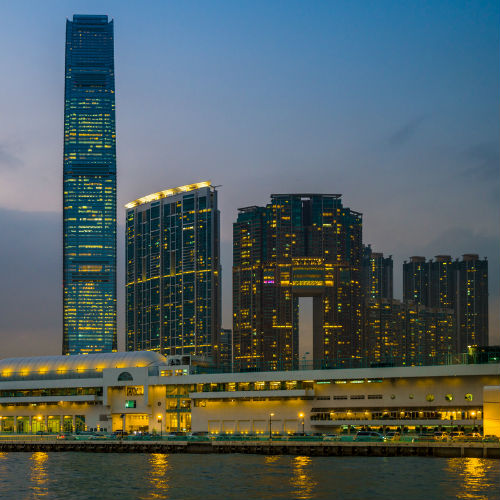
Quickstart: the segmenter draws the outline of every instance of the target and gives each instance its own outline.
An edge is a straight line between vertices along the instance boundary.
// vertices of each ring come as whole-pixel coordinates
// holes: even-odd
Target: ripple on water
[[[134,454],[39,453],[0,453],[0,499],[5,500],[15,499],[86,500],[113,499],[127,500],[180,499],[227,500],[295,499],[299,500],[320,499],[375,500],[381,499],[428,500],[454,498],[468,500],[500,500],[500,462],[495,460],[475,459],[447,459],[420,457],[397,457],[391,458],[349,457],[265,456],[256,455]]]

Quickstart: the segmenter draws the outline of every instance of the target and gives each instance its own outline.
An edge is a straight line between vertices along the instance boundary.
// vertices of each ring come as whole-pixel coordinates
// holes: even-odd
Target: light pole
[[[304,418],[305,420],[305,414],[302,412],[301,411],[298,415],[301,420],[302,428],[302,435],[305,435],[305,423]]]
[[[272,440],[272,418],[274,415],[274,413],[270,413],[269,416],[269,439]]]
[[[157,419],[158,423],[160,423],[160,439],[162,439],[162,415],[160,414],[158,414]]]

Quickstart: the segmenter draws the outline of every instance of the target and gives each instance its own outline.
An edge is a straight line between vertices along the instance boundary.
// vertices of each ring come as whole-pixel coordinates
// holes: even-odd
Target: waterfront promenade
[[[420,456],[453,458],[458,457],[500,459],[500,443],[472,442],[347,442],[311,441],[261,440],[257,441],[209,440],[190,441],[186,440],[157,440],[143,441],[114,439],[106,440],[88,440],[84,441],[74,440],[40,439],[34,437],[22,439],[5,439],[0,441],[0,452],[66,452],[70,451],[104,453],[196,453],[200,454],[215,453],[232,453],[278,455],[329,456],[372,456],[377,457],[388,456]]]

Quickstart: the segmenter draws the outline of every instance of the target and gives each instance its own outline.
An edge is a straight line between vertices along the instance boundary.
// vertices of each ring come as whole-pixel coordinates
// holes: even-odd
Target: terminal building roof
[[[166,358],[157,352],[149,351],[135,351],[133,352],[103,353],[83,355],[69,355],[10,358],[0,360],[0,373],[11,372],[43,372],[66,371],[76,371],[99,370],[110,368],[141,367],[160,365],[166,364]]]

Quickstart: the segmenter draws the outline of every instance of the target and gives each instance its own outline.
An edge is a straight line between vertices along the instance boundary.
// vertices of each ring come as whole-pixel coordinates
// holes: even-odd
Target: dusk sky
[[[395,298],[402,298],[402,261],[412,255],[460,257],[464,253],[476,253],[489,259],[490,343],[499,343],[500,310],[499,44],[499,1],[275,1],[131,2],[125,1],[2,1],[0,112],[0,214],[1,244],[0,357],[60,354],[62,341],[62,179],[65,20],[76,14],[106,14],[115,20],[116,116],[117,120],[119,348],[124,348],[123,300],[124,296],[124,203],[159,190],[204,180],[219,184],[223,278],[223,326],[231,328],[231,268],[232,225],[239,207],[266,203],[271,193],[303,192],[342,193],[344,206],[363,213],[363,241],[376,251],[394,255]]]

